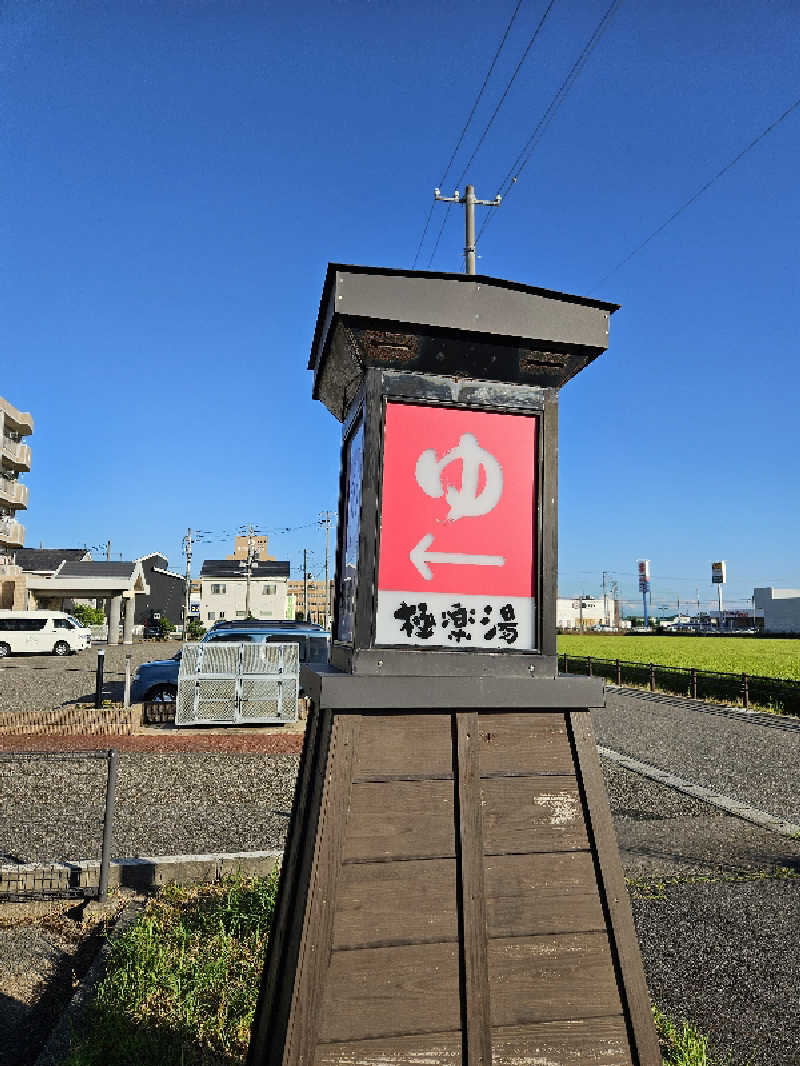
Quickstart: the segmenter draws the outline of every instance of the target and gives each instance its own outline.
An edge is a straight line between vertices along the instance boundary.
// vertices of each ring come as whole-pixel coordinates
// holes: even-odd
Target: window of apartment
[[[246,617],[246,611],[244,610],[237,610],[236,613],[236,617],[238,617],[242,618]]]
[[[211,594],[226,594],[226,584],[211,584],[211,589],[210,587]]]
[[[274,584],[265,584],[262,588],[262,595],[275,595],[277,591],[277,586]]]
[[[216,613],[213,611],[209,611],[207,614],[207,620],[212,621],[216,620]]]

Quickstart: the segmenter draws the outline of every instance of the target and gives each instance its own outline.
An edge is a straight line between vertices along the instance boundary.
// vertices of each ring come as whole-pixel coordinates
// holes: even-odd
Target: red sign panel
[[[452,633],[461,631],[458,647],[531,647],[534,633],[533,602],[535,583],[536,417],[393,403],[386,408],[379,568],[378,642],[453,646]]]

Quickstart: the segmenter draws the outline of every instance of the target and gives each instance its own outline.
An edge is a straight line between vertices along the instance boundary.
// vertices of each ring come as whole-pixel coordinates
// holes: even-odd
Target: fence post
[[[690,670],[690,691],[692,699],[697,699],[697,673],[696,668],[692,667]]]
[[[650,687],[650,691],[653,692],[655,691],[655,667],[653,663],[649,663]]]
[[[564,655],[564,674],[568,673],[568,654],[565,650]]]
[[[593,676],[592,669],[592,657],[587,655],[587,662],[588,676],[591,677]]]
[[[110,856],[113,839],[113,826],[118,760],[118,753],[116,749],[109,749],[107,754],[108,766],[104,816],[101,860],[98,899],[103,902],[107,899]]]
[[[100,648],[98,651],[98,655],[96,673],[95,700],[95,708],[98,709],[102,707],[103,678],[104,674],[104,649]]]
[[[743,707],[748,710],[749,704],[749,681],[747,673],[742,673],[743,699]]]
[[[621,686],[621,661],[618,659],[616,659],[616,682],[617,686]]]
[[[131,655],[126,655],[125,674],[123,701],[123,707],[127,709],[130,705],[131,675]]]

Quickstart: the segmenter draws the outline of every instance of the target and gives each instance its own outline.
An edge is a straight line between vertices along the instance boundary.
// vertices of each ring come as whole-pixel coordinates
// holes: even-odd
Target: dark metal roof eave
[[[326,321],[326,314],[337,271],[346,271],[354,273],[391,276],[410,276],[467,283],[477,283],[590,307],[615,313],[622,305],[581,296],[484,275],[434,271],[418,271],[406,269],[336,263],[330,262],[326,272],[307,369],[314,370],[317,362],[316,356],[322,333],[329,325]]]

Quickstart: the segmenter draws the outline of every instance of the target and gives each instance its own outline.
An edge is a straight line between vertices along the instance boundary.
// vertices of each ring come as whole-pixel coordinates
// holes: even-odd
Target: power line
[[[645,239],[603,277],[592,286],[593,290],[602,284],[618,270],[637,254],[685,210],[690,206],[720,178],[737,163],[800,105],[799,97],[776,119],[771,123],[741,151],[688,199]]]
[[[448,162],[438,186],[443,187],[448,174],[488,83],[497,61],[522,4],[523,0],[518,0],[499,45],[492,60],[488,71]],[[429,227],[433,211],[434,205],[432,202],[428,214],[412,265],[412,270],[416,267],[423,243]],[[449,209],[448,210],[443,221],[435,247],[437,248]],[[435,248],[428,265],[432,262]]]
[[[505,198],[516,183],[530,160],[547,127],[555,116],[601,38],[622,0],[613,0],[605,12],[586,43],[540,119],[501,182],[498,194]],[[478,236],[481,237],[493,215],[489,214],[485,218]]]
[[[476,156],[503,103],[541,30],[556,0],[551,0],[548,5],[528,43],[526,48],[503,92],[486,126],[481,134],[473,152],[463,169],[461,174],[456,182],[456,187],[460,186],[469,168]]]

